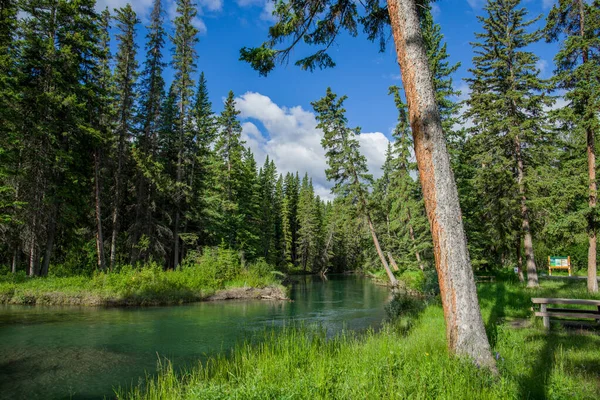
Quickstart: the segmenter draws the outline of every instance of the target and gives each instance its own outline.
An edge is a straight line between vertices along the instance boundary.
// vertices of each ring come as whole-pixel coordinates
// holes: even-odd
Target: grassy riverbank
[[[217,249],[208,251],[195,259],[189,260],[176,271],[163,271],[157,264],[150,264],[140,268],[124,267],[115,272],[95,273],[90,276],[72,276],[68,277],[52,276],[40,278],[30,278],[22,274],[8,274],[0,276],[0,303],[11,304],[118,306],[149,305],[164,305],[214,299],[237,298],[279,298],[286,297],[285,290],[279,283],[270,266],[261,260],[243,267],[236,254],[227,250]]]
[[[449,357],[446,350],[445,331],[442,307],[434,300],[424,308],[411,299],[399,299],[389,309],[401,316],[376,333],[372,332],[360,336],[348,334],[329,340],[317,331],[289,329],[283,333],[270,335],[262,344],[240,346],[226,357],[214,359],[186,373],[178,374],[167,364],[157,379],[149,380],[146,385],[122,392],[119,397],[125,399],[206,399],[229,398],[258,399],[288,398],[292,399],[319,398],[357,399],[370,398],[501,399],[565,399],[600,399],[600,337],[597,330],[580,331],[556,327],[548,334],[542,329],[541,322],[531,317],[530,298],[536,296],[592,297],[585,292],[585,282],[554,282],[543,282],[541,289],[529,290],[518,284],[502,283],[480,284],[479,289],[483,318],[498,363],[499,377],[494,377],[465,360]]]

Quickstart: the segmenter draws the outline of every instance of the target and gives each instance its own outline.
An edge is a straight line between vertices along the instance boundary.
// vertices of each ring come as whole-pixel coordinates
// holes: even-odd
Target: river
[[[317,277],[302,277],[292,286],[291,294],[292,302],[272,301],[235,301],[205,302],[179,306],[139,308],[119,308],[0,306],[0,399],[90,399],[113,398],[115,386],[136,384],[144,380],[146,375],[156,373],[157,359],[165,357],[172,361],[175,367],[190,366],[215,354],[226,353],[237,343],[249,340],[260,340],[266,329],[279,329],[284,326],[298,323],[322,326],[331,336],[343,329],[360,330],[379,326],[385,316],[384,305],[389,296],[389,289],[374,285],[370,280],[357,276],[332,275],[326,282]]]

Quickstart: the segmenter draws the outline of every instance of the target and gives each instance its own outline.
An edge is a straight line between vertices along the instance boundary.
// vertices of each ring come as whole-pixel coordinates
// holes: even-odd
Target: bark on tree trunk
[[[412,242],[415,247],[415,256],[421,270],[422,271],[424,271],[424,266],[421,260],[420,254],[418,250],[416,248],[416,241],[412,224],[410,223],[411,219],[410,209],[409,211],[408,209],[408,217],[409,235]]]
[[[392,266],[394,270],[395,271],[399,271],[399,269],[395,261],[395,260],[392,255],[391,252],[388,251],[387,254],[389,261]]]
[[[58,217],[58,205],[52,205],[52,210],[50,216],[48,231],[48,235],[46,243],[46,247],[43,260],[42,266],[40,272],[40,276],[45,276],[48,274],[50,261],[51,259],[56,232],[56,221]]]
[[[527,287],[538,287],[539,283],[538,278],[534,255],[532,238],[529,221],[528,209],[526,201],[526,195],[524,181],[524,166],[522,157],[520,139],[517,134],[515,137],[515,153],[517,161],[517,180],[520,198],[520,203],[522,223],[522,229],[524,240],[524,247],[527,272]]]
[[[34,214],[32,224],[31,241],[29,244],[29,268],[28,275],[31,277],[37,275],[37,211],[34,211]]]
[[[14,275],[16,273],[17,267],[18,247],[17,249],[16,245],[13,251],[12,263],[11,267],[11,271]]]
[[[597,189],[595,167],[596,169],[595,156],[595,138],[593,130],[589,126],[586,130],[587,144],[588,177],[589,183],[589,201],[590,215],[588,218],[588,236],[589,240],[588,257],[587,286],[589,292],[598,292],[597,271],[597,251],[596,218],[595,211],[597,200]],[[578,1],[580,20],[580,36],[585,37],[585,9],[583,0]],[[582,54],[582,60],[584,64],[588,62],[588,52],[585,48]]]
[[[174,271],[177,267],[179,262],[179,231],[178,233],[180,215],[179,210],[177,210],[175,216],[174,225],[174,229],[173,233],[174,237],[173,258],[173,267]]]
[[[519,281],[524,283],[524,276],[522,267],[523,265],[522,261],[521,242],[521,234],[519,231],[517,234],[516,247],[516,251],[517,265]]]
[[[587,131],[587,152],[588,168],[589,190],[589,206],[591,214],[588,219],[588,234],[589,240],[587,286],[589,292],[598,292],[597,269],[597,247],[596,224],[595,210],[597,201],[597,190],[595,168],[595,139],[593,131],[588,128]]]
[[[388,0],[388,10],[409,111],[416,156],[426,209],[431,228],[436,267],[438,274],[445,318],[448,346],[451,352],[470,357],[478,365],[487,367],[496,373],[496,368],[480,312],[474,278],[468,251],[456,186],[450,164],[431,75],[414,0]]]
[[[31,241],[30,245],[29,254],[29,271],[28,275],[31,277],[35,276],[37,271],[37,257],[35,236]]]
[[[114,267],[116,258],[116,249],[119,226],[119,213],[121,193],[122,167],[123,162],[124,140],[123,134],[120,134],[118,149],[118,158],[116,175],[115,180],[115,190],[114,203],[112,217],[112,229],[110,253],[110,260],[109,267],[111,271]]]
[[[94,176],[95,206],[96,230],[96,239],[97,261],[98,267],[101,271],[105,269],[104,244],[103,246],[104,241],[102,227],[101,203],[100,198],[100,176],[99,171],[100,167],[99,152],[97,148],[94,154]]]
[[[366,215],[371,235],[377,252],[379,257],[390,280],[391,285],[395,287],[398,285],[398,282],[390,268],[384,255],[382,251],[375,231],[370,215],[367,211]]]

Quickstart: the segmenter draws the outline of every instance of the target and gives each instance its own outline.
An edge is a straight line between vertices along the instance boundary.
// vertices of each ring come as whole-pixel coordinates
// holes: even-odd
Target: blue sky
[[[355,38],[343,34],[332,49],[331,54],[337,64],[336,68],[309,73],[293,65],[294,60],[309,53],[312,49],[300,46],[295,52],[289,66],[280,66],[267,77],[261,77],[246,64],[239,61],[239,49],[245,46],[258,46],[266,39],[272,4],[269,0],[198,0],[199,15],[195,23],[201,31],[198,47],[198,72],[205,71],[215,112],[221,111],[224,98],[231,89],[236,94],[244,128],[244,138],[254,151],[258,163],[262,164],[267,154],[275,160],[280,172],[294,171],[307,172],[312,176],[318,193],[328,198],[329,186],[324,176],[325,161],[310,102],[322,97],[329,85],[336,93],[348,95],[346,107],[350,125],[362,127],[361,148],[368,160],[371,172],[377,176],[392,129],[395,125],[397,114],[392,98],[387,95],[389,85],[402,85],[391,39],[385,52],[380,54],[378,44],[369,42],[363,34]],[[484,0],[440,0],[434,6],[434,18],[441,26],[452,62],[462,62],[454,77],[454,86],[465,93],[466,86],[462,79],[467,76],[473,54],[470,42],[474,40],[474,33],[482,30],[475,15],[483,15]],[[120,7],[130,1],[145,26],[153,0],[98,0],[98,9]],[[541,59],[539,65],[542,76],[547,77],[552,73],[556,44],[539,43],[531,47]],[[529,10],[531,17],[547,13],[554,0],[525,0],[521,3]],[[174,0],[162,0],[168,15],[174,16]],[[141,25],[138,33],[139,53],[143,56],[144,29]],[[167,72],[165,79],[170,80],[171,72]]]

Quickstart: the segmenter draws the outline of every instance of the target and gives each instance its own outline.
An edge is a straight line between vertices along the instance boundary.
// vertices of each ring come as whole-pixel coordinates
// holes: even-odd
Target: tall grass
[[[29,278],[23,274],[8,274],[0,276],[0,302],[16,304],[70,304],[93,305],[138,305],[182,303],[199,300],[214,293],[220,289],[236,286],[260,288],[277,284],[272,267],[262,260],[243,266],[236,252],[222,248],[208,249],[201,254],[194,254],[183,262],[180,268],[174,271],[165,271],[155,263],[137,267],[123,266],[112,272],[96,272],[91,277],[85,276]]]
[[[465,360],[449,356],[446,349],[445,328],[442,307],[435,302],[423,308],[408,300],[401,300],[392,312],[402,315],[376,333],[372,331],[362,335],[345,333],[328,340],[322,331],[303,328],[268,334],[262,343],[240,345],[228,355],[215,358],[188,371],[177,373],[169,363],[162,366],[162,371],[156,379],[149,379],[145,384],[117,394],[122,399],[305,399],[542,399],[600,399],[600,336],[558,329],[548,333],[530,316],[530,296],[543,294],[562,295],[575,294],[580,298],[585,292],[581,283],[562,285],[546,281],[541,289],[531,292],[519,284],[496,283],[481,285],[480,290],[482,311],[500,373],[497,377]],[[526,318],[520,328],[512,327],[519,318]],[[408,326],[402,321],[407,318],[413,321]]]

